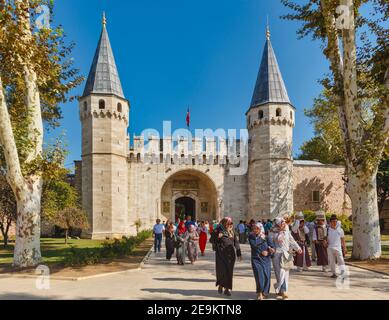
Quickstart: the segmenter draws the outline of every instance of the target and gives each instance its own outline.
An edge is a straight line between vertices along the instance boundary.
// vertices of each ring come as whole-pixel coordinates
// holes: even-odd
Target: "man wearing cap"
[[[313,240],[315,244],[316,253],[317,257],[317,265],[322,267],[323,272],[327,272],[328,262],[328,254],[327,250],[328,246],[327,237],[327,231],[328,229],[326,223],[326,217],[324,211],[320,211],[316,213],[316,226],[314,230],[313,236]]]
[[[303,212],[297,213],[295,222],[292,227],[292,233],[293,237],[299,245],[302,250],[302,254],[299,254],[294,257],[294,265],[297,266],[297,270],[300,272],[304,271],[308,271],[311,266],[311,261],[308,249],[309,243],[309,230],[305,223],[305,218]]]
[[[345,236],[344,231],[341,226],[341,224],[338,220],[336,215],[332,215],[330,221],[330,225],[328,229],[327,242],[328,240],[328,248],[327,250],[330,267],[332,274],[332,278],[337,278],[336,269],[336,265],[338,265],[342,276],[345,272],[345,266],[344,257],[347,253],[347,249],[345,241]]]

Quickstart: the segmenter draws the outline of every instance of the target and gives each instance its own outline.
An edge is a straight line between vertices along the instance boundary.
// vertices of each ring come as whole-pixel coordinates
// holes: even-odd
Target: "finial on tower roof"
[[[271,33],[270,32],[269,20],[269,16],[267,16],[267,23],[266,32],[266,36],[267,40],[270,40]]]
[[[103,27],[106,27],[107,21],[105,13],[105,11],[103,11],[103,20],[102,21]]]

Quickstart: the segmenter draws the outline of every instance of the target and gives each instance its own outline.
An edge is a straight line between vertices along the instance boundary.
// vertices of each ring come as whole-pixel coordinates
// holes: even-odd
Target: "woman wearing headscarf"
[[[311,261],[308,248],[310,246],[309,237],[309,229],[305,223],[304,213],[300,212],[296,215],[296,219],[292,227],[292,235],[296,241],[299,245],[303,252],[303,255],[296,255],[294,259],[294,263],[297,268],[298,272],[308,271],[311,266]]]
[[[224,288],[224,294],[227,296],[232,296],[230,291],[233,287],[233,272],[236,259],[237,256],[241,262],[242,257],[238,238],[234,232],[233,223],[231,218],[224,218],[220,223],[216,229],[216,233],[217,237],[214,238],[215,249],[216,253],[216,275],[217,279],[216,284],[219,294],[222,294]]]
[[[199,238],[200,236],[199,243],[201,254],[203,256],[204,256],[207,242],[208,238],[208,229],[204,221],[202,221],[199,228],[198,227]]]
[[[166,255],[166,259],[170,261],[174,253],[175,249],[174,245],[175,241],[174,234],[174,227],[173,223],[170,223],[166,229],[165,234]]]
[[[282,297],[284,300],[288,299],[287,292],[288,290],[289,274],[290,269],[293,268],[293,255],[292,250],[298,251],[298,254],[302,254],[302,250],[298,244],[294,239],[284,219],[282,218],[277,218],[275,221],[275,226],[273,229],[269,238],[269,242],[274,249],[276,250],[273,259],[273,265],[277,281],[278,282],[274,285],[277,295]]]
[[[249,241],[251,248],[251,255],[252,267],[256,283],[257,300],[262,300],[268,296],[270,292],[271,276],[271,256],[275,251],[268,243],[264,231],[262,224],[259,223],[253,226],[253,232],[249,236]]]
[[[181,221],[178,226],[176,232],[174,236],[175,238],[175,244],[177,263],[179,265],[184,265],[185,263],[185,250],[186,252],[185,243],[185,236],[187,229],[186,231],[185,222]]]
[[[188,257],[192,264],[197,261],[198,255],[198,246],[199,236],[194,225],[190,225],[185,237],[188,255]]]

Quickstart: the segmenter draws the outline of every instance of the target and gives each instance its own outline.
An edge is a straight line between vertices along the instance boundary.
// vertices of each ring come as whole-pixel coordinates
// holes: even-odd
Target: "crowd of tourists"
[[[215,253],[216,269],[216,284],[219,293],[230,297],[233,286],[233,276],[236,259],[242,260],[241,244],[249,244],[251,248],[251,263],[256,285],[257,300],[263,300],[269,296],[271,287],[271,273],[273,268],[276,281],[273,286],[277,295],[283,299],[288,299],[289,280],[290,270],[296,267],[299,272],[309,271],[313,261],[322,267],[322,271],[327,273],[330,268],[332,278],[337,278],[337,265],[342,276],[346,273],[344,258],[347,253],[344,232],[336,215],[332,215],[328,223],[324,212],[317,212],[315,222],[306,222],[303,213],[298,213],[293,217],[287,216],[273,220],[261,221],[252,220],[248,223],[241,221],[235,228],[231,218],[224,218],[220,223],[204,221],[193,221],[191,216],[187,216],[182,222],[179,218],[177,223],[157,221],[153,231],[155,239],[155,253],[161,252],[162,238],[165,234],[166,259],[171,260],[175,252],[178,265],[185,265],[187,258],[193,265],[198,259],[200,254],[204,256],[208,241],[212,244],[212,248]]]

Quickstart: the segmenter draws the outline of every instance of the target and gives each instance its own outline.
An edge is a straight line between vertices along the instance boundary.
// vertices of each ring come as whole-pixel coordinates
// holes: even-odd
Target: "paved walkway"
[[[205,258],[201,258],[196,265],[176,266],[175,261],[167,262],[164,258],[164,254],[156,255],[152,254],[150,259],[142,270],[76,282],[66,281],[51,281],[49,290],[36,290],[36,279],[4,278],[0,277],[0,299],[143,299],[148,300],[161,299],[165,300],[184,299],[225,299],[225,297],[217,294],[215,284],[214,253],[208,249]],[[311,272],[303,273],[292,272],[291,277],[289,294],[291,299],[304,300],[326,300],[330,299],[343,300],[354,300],[384,299],[389,300],[389,277],[356,268],[350,268],[350,289],[336,289],[335,280],[329,278],[330,275],[320,272],[318,267],[313,267]],[[246,244],[242,249],[244,256],[244,262],[236,264],[234,283],[234,289],[232,299],[247,300],[255,298],[255,284],[250,263],[250,250]]]

